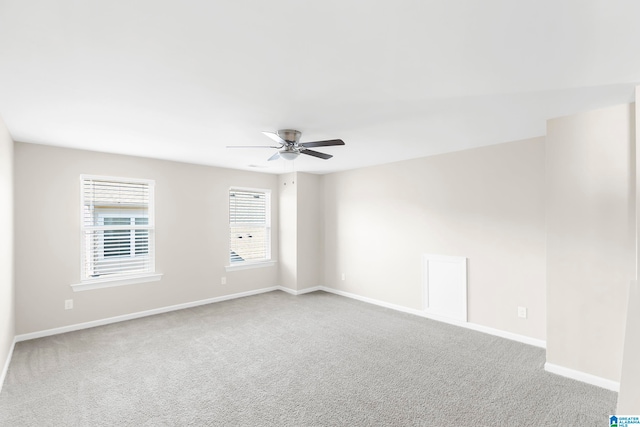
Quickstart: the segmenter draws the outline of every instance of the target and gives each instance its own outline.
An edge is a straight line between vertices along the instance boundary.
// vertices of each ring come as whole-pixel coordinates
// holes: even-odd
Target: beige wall
[[[0,375],[4,368],[12,345],[15,333],[14,311],[14,282],[13,263],[14,259],[13,200],[13,142],[4,123],[0,117],[0,252]]]
[[[232,186],[272,189],[272,218],[278,218],[278,177],[273,175],[133,157],[21,143],[15,144],[15,226],[16,332],[22,334],[183,303],[278,285],[278,267],[274,267],[225,272],[224,266],[228,264],[228,189]],[[156,183],[156,270],[165,274],[161,281],[79,292],[72,292],[70,285],[80,281],[79,174],[87,174],[154,179]],[[276,221],[272,230],[272,253],[278,253],[278,225]],[[74,299],[74,310],[64,310],[65,299]],[[221,276],[227,276],[227,285],[221,285]]]
[[[582,114],[550,120],[547,127],[546,162],[547,228],[547,362],[556,365],[619,382],[620,376],[628,285],[635,275],[635,259],[634,242],[635,234],[634,171],[632,153],[634,142],[634,105],[621,105]]]
[[[322,285],[322,256],[321,243],[323,224],[322,217],[321,176],[297,172],[281,175],[279,179],[280,192],[279,199],[280,249],[279,253],[280,277],[282,286],[298,291],[316,286]]]
[[[298,280],[297,289],[301,290],[322,285],[323,258],[322,243],[323,226],[322,207],[321,176],[300,172],[296,174],[297,194],[297,234]]]
[[[279,227],[280,232],[279,239],[279,250],[278,261],[280,272],[280,284],[285,287],[293,290],[297,290],[297,195],[296,178],[295,173],[284,174],[279,176]]]
[[[638,209],[637,201],[640,195],[640,175],[635,171],[636,211],[635,215],[636,229],[636,242],[635,274],[636,280],[630,288],[625,332],[625,340],[618,401],[617,414],[640,414],[640,363],[637,363],[640,359],[640,289],[638,285],[638,268],[640,264],[640,254],[637,249],[640,238],[640,209]],[[635,162],[636,168],[640,161],[640,152],[637,148],[640,142],[640,136],[636,130],[635,135]],[[635,108],[635,130],[640,120],[640,109]],[[640,85],[635,90],[636,106],[640,101]]]
[[[640,414],[640,363],[637,362],[640,360],[640,290],[636,281],[630,287],[626,325],[625,332],[625,342],[623,354],[623,363],[621,373],[620,388],[617,405],[617,414]]]
[[[468,318],[470,322],[538,339],[545,340],[545,290],[544,137],[459,152],[327,175],[323,176],[325,232],[324,241],[325,285],[351,293],[414,309],[422,309],[421,255],[425,253],[468,257]],[[517,318],[517,306],[528,307],[528,319]]]

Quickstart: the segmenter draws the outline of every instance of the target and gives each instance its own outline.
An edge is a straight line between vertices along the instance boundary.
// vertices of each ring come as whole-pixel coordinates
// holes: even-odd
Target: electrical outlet
[[[345,281],[345,273],[342,273],[341,276],[341,280],[344,281]]]
[[[525,307],[518,307],[518,317],[523,318],[527,318],[527,308]]]
[[[227,281],[226,277],[222,276],[224,277],[221,277],[221,285],[226,285]]]
[[[73,309],[73,300],[71,299],[67,299],[69,300],[65,300],[65,310],[68,310]]]

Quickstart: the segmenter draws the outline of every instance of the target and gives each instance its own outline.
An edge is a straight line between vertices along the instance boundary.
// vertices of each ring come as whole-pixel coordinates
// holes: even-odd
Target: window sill
[[[86,280],[78,284],[72,284],[71,286],[74,292],[120,286],[155,281],[159,281],[162,277],[163,273],[148,273],[139,275],[105,279]]]
[[[249,269],[268,267],[273,267],[277,261],[271,260],[269,261],[251,262],[247,262],[235,263],[224,267],[227,272],[231,271],[235,271]]]

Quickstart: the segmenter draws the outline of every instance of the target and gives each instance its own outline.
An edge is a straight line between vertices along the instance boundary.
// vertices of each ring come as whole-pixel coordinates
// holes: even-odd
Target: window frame
[[[272,207],[271,201],[272,189],[231,186],[228,190],[226,198],[227,200],[228,230],[229,236],[228,242],[226,271],[230,271],[273,266],[276,262],[272,257],[272,217],[271,213]],[[233,227],[231,221],[231,195],[232,191],[261,193],[265,195],[265,223],[264,225],[266,234],[265,255],[265,259],[253,260],[247,260],[231,262],[231,254]]]
[[[70,285],[74,291],[79,291],[147,282],[161,280],[162,274],[156,272],[155,263],[155,181],[148,179],[131,178],[108,176],[82,174],[79,179],[80,187],[80,247],[81,251],[80,258],[80,283]],[[149,256],[148,267],[145,271],[130,273],[125,272],[94,278],[85,276],[86,271],[85,264],[87,253],[86,226],[84,221],[85,209],[85,200],[84,183],[89,180],[93,180],[127,184],[146,184],[148,188],[148,194],[149,198],[147,207],[148,217],[147,249]],[[101,217],[126,217],[131,218],[142,217],[134,214],[95,212]],[[130,243],[135,246],[135,236]],[[105,258],[103,253],[101,259]]]
[[[97,209],[96,212],[98,218],[106,219],[109,218],[125,218],[130,220],[128,225],[134,226],[138,226],[135,220],[139,218],[149,218],[138,214],[112,213],[104,212],[106,209]],[[147,229],[142,229],[130,228],[130,235],[125,239],[127,240],[130,253],[129,257],[135,257],[141,255],[136,251],[137,243],[136,238],[138,235],[138,231],[145,230]],[[99,260],[109,259],[112,256],[116,257],[118,255],[107,255],[103,252],[99,257]],[[149,248],[150,240],[147,233],[147,249],[145,253],[149,253]],[[105,245],[106,237],[104,234],[100,240],[103,245]],[[104,231],[110,231],[109,229]],[[121,240],[125,240],[123,237]]]

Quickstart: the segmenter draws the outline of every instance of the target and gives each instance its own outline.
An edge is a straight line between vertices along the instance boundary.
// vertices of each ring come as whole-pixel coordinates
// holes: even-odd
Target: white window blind
[[[81,176],[83,248],[82,253],[82,280],[89,280],[132,276],[138,274],[155,272],[154,254],[154,231],[153,202],[154,182],[147,180],[131,180],[116,178]]]
[[[270,190],[255,190],[231,189],[229,193],[230,244],[230,263],[253,262],[270,260]]]

